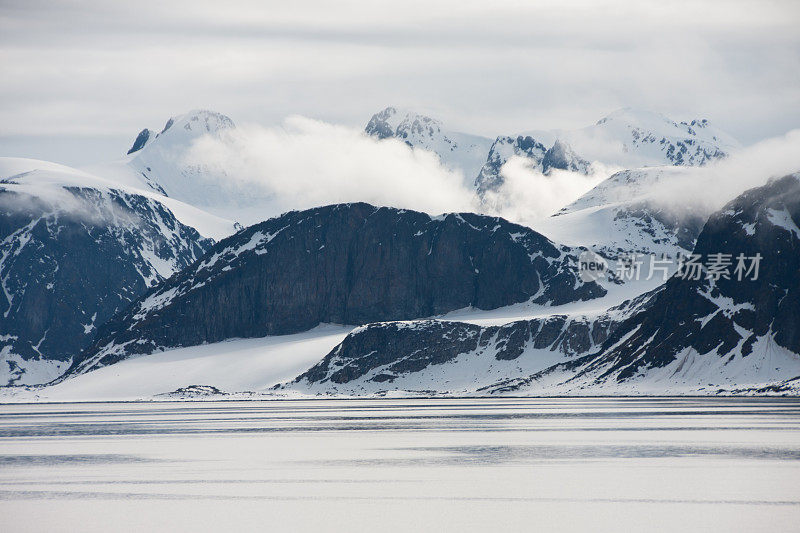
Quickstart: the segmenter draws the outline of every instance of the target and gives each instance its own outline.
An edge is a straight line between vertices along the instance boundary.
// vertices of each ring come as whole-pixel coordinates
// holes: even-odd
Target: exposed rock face
[[[389,389],[396,380],[411,382],[416,374],[427,371],[436,371],[435,367],[449,362],[450,367],[440,371],[457,375],[461,368],[493,361],[515,361],[528,351],[550,351],[565,359],[586,353],[603,342],[617,323],[607,315],[597,320],[554,315],[543,319],[519,321],[500,326],[483,327],[469,323],[429,320],[370,324],[355,330],[319,363],[297,378],[294,383],[307,387],[333,392],[354,393],[360,388]],[[526,359],[518,364],[525,366],[537,363]],[[485,384],[476,381],[475,388]]]
[[[303,331],[324,322],[354,324],[432,316],[468,306],[490,309],[525,301],[557,304],[600,297],[606,291],[594,282],[582,283],[577,274],[577,250],[558,246],[536,232],[495,217],[466,214],[452,214],[434,218],[422,213],[357,203],[337,205],[286,214],[248,228],[217,244],[203,259],[145,295],[101,330],[94,345],[82,355],[80,370],[113,362],[133,353],[149,353],[163,347],[187,346],[237,337],[254,337]]]
[[[485,328],[465,323],[427,320],[406,323],[402,322],[376,323],[357,329],[319,363],[296,379],[300,381],[340,384],[363,378],[370,372],[369,380],[380,383],[395,379],[398,374],[421,371],[431,365],[441,364],[451,360],[460,354],[473,351],[480,345],[485,347],[488,341]]]
[[[145,128],[138,134],[132,146],[127,153],[128,155],[132,153],[136,152],[142,149],[147,143],[150,139],[155,137],[155,133],[150,130]]]
[[[590,162],[583,159],[574,152],[571,147],[561,140],[556,140],[554,144],[544,155],[541,162],[543,171],[547,173],[553,169],[563,170],[587,174],[590,165]]]
[[[502,136],[497,138],[491,147],[487,158],[474,183],[479,196],[483,196],[486,192],[496,190],[503,185],[504,179],[501,173],[501,168],[511,157],[516,156],[527,158],[533,162],[535,166],[540,168],[547,151],[546,146],[531,136],[520,136],[514,137]]]
[[[0,308],[0,383],[33,384],[51,380],[68,367],[72,357],[88,345],[99,326],[152,286],[197,259],[212,244],[194,230],[178,222],[170,211],[157,201],[141,196],[114,190],[103,191],[86,187],[63,187],[40,197],[15,191],[13,179],[0,187]]]

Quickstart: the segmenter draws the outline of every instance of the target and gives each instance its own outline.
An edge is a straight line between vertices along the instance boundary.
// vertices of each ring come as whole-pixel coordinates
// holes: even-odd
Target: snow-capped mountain
[[[444,165],[452,170],[459,170],[463,172],[466,184],[470,184],[486,160],[487,154],[492,143],[491,139],[479,136],[447,130],[440,121],[414,112],[393,107],[388,107],[373,115],[365,128],[365,133],[378,139],[396,138],[412,146],[436,153]]]
[[[267,202],[268,198],[258,190],[231,178],[225,169],[193,151],[196,142],[204,136],[220,138],[235,127],[234,121],[222,114],[206,110],[195,110],[171,118],[157,135],[152,130],[144,129],[139,133],[127,155],[120,160],[88,166],[83,170],[110,179],[125,186],[148,189],[226,219],[235,218],[238,209]]]
[[[489,327],[468,323],[431,320],[372,324],[354,330],[319,363],[279,389],[315,393],[374,394],[392,390],[460,394],[613,394],[724,393],[797,390],[800,362],[800,204],[800,173],[771,181],[766,185],[746,192],[709,218],[693,250],[701,259],[696,280],[687,262],[665,285],[597,315],[559,315]],[[748,258],[743,270],[738,270],[738,255]],[[758,274],[754,273],[754,257],[760,257]]]
[[[99,331],[96,342],[76,362],[73,373],[111,364],[132,354],[149,353],[169,347],[190,346],[237,337],[253,337],[300,332],[324,323],[353,324],[431,316],[466,307],[492,309],[519,302],[558,304],[601,297],[607,292],[595,282],[582,282],[577,273],[578,250],[556,245],[542,235],[499,218],[465,213],[434,217],[418,212],[360,204],[343,204],[289,213],[250,227],[216,244],[203,259],[150,291]]]
[[[498,137],[475,181],[475,186],[481,196],[491,190],[497,190],[504,182],[501,169],[513,155],[531,160],[530,166],[545,173],[552,169],[568,170],[585,174],[590,171],[590,163],[595,161],[628,169],[649,166],[700,166],[725,157],[741,146],[731,136],[714,127],[704,118],[685,122],[676,122],[660,114],[649,111],[626,108],[610,114],[591,126],[575,130],[538,130],[513,136]]]
[[[516,321],[501,325],[488,325],[442,320],[373,323],[355,329],[321,361],[289,383],[278,385],[275,390],[309,393],[357,395],[381,393],[391,389],[434,394],[445,391],[456,393],[480,393],[484,387],[492,387],[512,376],[526,375],[543,370],[555,364],[597,349],[634,306],[627,302],[597,317],[573,316],[558,314],[538,319]]]
[[[99,326],[151,287],[196,260],[212,244],[195,230],[179,222],[168,208],[147,192],[125,189],[86,173],[60,165],[32,160],[0,157],[0,314],[0,383],[29,384],[49,381],[65,370],[75,355],[88,344]]]
[[[700,166],[712,161],[723,158],[740,147],[739,143],[728,134],[711,125],[707,119],[699,119],[677,122],[659,113],[630,107],[618,110],[599,120],[596,124],[577,130],[559,132],[558,136],[568,142],[578,153],[590,160],[597,160],[630,168],[657,165]]]
[[[139,150],[134,150],[142,136],[141,132],[131,150],[132,157],[127,164],[140,173],[147,183],[168,196],[199,207],[207,206],[209,202],[218,200],[219,179],[207,180],[207,174],[219,172],[201,164],[195,164],[184,159],[193,141],[204,135],[218,136],[225,130],[236,127],[233,121],[228,117],[219,113],[205,110],[195,110],[188,113],[170,118],[165,125],[161,132],[144,142]],[[209,186],[218,190],[208,190]]]
[[[605,180],[551,217],[539,223],[537,229],[557,240],[568,244],[588,246],[610,260],[631,253],[675,257],[679,254],[691,251],[707,217],[707,213],[688,205],[666,204],[658,198],[655,185],[672,180],[686,179],[692,171],[685,167],[663,166],[620,171]]]

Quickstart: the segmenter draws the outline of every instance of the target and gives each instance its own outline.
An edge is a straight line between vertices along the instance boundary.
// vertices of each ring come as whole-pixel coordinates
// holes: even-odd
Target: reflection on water
[[[638,516],[659,517],[653,528],[747,529],[800,523],[800,401],[793,399],[698,398],[632,399],[557,399],[311,400],[296,401],[13,405],[0,406],[0,512],[13,511],[19,525],[37,529],[67,526],[61,517],[76,513],[87,530],[107,531],[109,523],[99,509],[126,513],[127,520],[141,528],[170,530],[169,523],[158,520],[180,508],[181,526],[217,528],[231,525],[230,513],[218,514],[218,503],[245,516],[257,516],[284,527],[350,529],[354,511],[365,520],[372,515],[384,528],[415,529],[525,524],[534,519],[545,528],[618,530]],[[692,505],[728,511],[692,511]],[[37,506],[38,512],[20,513],[25,505]],[[668,507],[682,505],[681,514]]]
[[[521,462],[529,460],[622,458],[659,458],[701,456],[725,456],[756,459],[800,460],[800,449],[784,449],[759,446],[744,447],[740,446],[730,446],[650,445],[629,445],[543,446],[478,446],[423,448],[415,448],[423,451],[450,453],[454,455],[454,460],[484,463],[500,463]]]
[[[63,455],[48,454],[44,455],[0,455],[0,467],[13,466],[31,467],[36,466],[51,466],[72,464],[73,465],[102,464],[127,463],[145,461],[145,458],[127,455],[114,455],[110,454],[102,455],[83,454],[79,455]]]

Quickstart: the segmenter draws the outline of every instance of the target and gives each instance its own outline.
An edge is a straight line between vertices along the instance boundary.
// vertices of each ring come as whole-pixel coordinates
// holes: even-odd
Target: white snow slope
[[[679,166],[660,166],[619,171],[552,216],[538,221],[535,228],[555,241],[574,246],[586,246],[607,257],[614,258],[632,253],[671,257],[691,251],[694,241],[708,213],[702,212],[689,205],[679,209],[675,205],[668,208],[652,192],[655,185],[661,182],[683,178],[691,174],[693,169]]]
[[[340,342],[353,328],[345,326],[323,325],[300,334],[252,339],[235,339],[219,343],[176,349],[128,359],[116,364],[66,380],[56,385],[40,388],[0,388],[0,402],[133,400],[146,399],[192,385],[210,385],[229,392],[258,391],[293,378],[314,364]]]

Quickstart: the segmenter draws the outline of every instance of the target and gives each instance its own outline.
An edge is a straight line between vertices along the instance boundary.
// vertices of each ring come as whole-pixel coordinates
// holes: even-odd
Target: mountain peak
[[[462,172],[465,179],[464,184],[469,186],[486,161],[486,155],[492,145],[492,139],[449,130],[438,120],[411,110],[390,106],[373,115],[364,130],[366,134],[379,140],[394,138],[412,147],[434,152],[448,169]]]
[[[172,137],[185,139],[197,137],[207,134],[216,134],[225,130],[235,128],[235,123],[227,115],[204,109],[196,109],[183,114],[173,116],[168,119],[162,130],[158,133],[154,130],[147,128],[140,131],[127,154],[132,154],[140,151],[144,148],[153,144],[156,140],[166,137]]]
[[[632,107],[625,107],[612,112],[595,123],[599,126],[614,123],[634,128],[656,132],[670,132],[697,138],[703,140],[707,137],[730,147],[736,147],[739,143],[729,135],[712,126],[710,121],[705,118],[696,118],[686,121],[676,121],[661,113],[648,109]],[[698,130],[707,130],[704,133]]]
[[[180,128],[197,134],[216,133],[222,130],[234,128],[236,124],[228,117],[220,113],[203,109],[196,109],[181,115],[174,116],[169,119],[161,133],[164,134],[169,130],[175,131]]]
[[[432,136],[442,131],[442,124],[439,120],[405,109],[389,106],[372,116],[365,129],[368,135],[382,139],[392,137],[407,138],[411,135],[423,135]]]
[[[640,125],[649,124],[653,125],[666,123],[675,124],[675,122],[663,114],[649,109],[628,106],[616,110],[610,113],[598,121],[595,125],[600,125],[615,121],[631,125]]]

